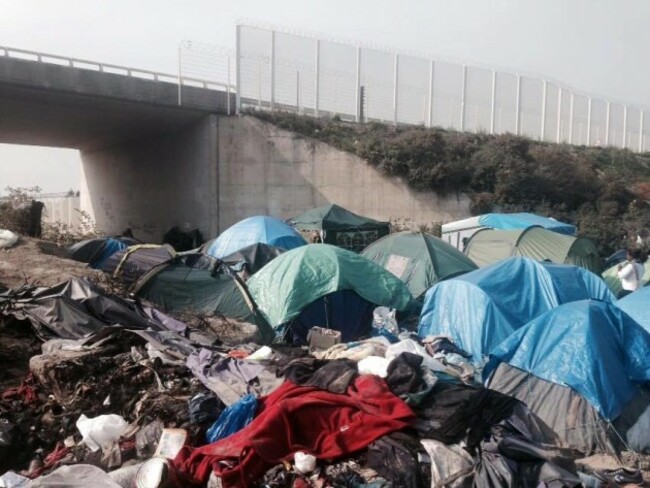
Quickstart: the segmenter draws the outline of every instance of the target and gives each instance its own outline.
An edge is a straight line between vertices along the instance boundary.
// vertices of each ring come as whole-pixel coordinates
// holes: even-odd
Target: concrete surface
[[[137,238],[153,242],[160,242],[165,232],[175,225],[184,230],[199,228],[206,239],[217,233],[218,213],[217,160],[217,116],[209,115],[175,133],[143,139],[106,149],[81,151],[82,167],[81,208],[90,213],[99,227],[109,234],[120,234],[129,226]]]
[[[253,215],[271,215],[285,219],[294,216],[310,208],[330,203],[336,203],[356,213],[376,219],[397,221],[402,225],[409,228],[462,218],[469,216],[469,200],[465,195],[440,196],[430,192],[415,192],[399,179],[386,177],[362,159],[323,143],[281,129],[250,116],[240,117],[221,117],[219,123],[220,229],[224,229],[241,219]]]

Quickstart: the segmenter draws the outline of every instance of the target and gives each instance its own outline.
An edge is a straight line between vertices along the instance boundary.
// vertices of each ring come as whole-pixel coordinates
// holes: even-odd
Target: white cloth
[[[640,263],[634,261],[625,263],[618,271],[618,276],[621,281],[622,290],[634,291],[642,286],[642,279],[645,272],[645,267]]]

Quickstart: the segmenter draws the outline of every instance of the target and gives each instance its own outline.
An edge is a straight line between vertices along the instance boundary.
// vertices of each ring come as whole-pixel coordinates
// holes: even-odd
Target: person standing
[[[641,261],[642,258],[640,249],[628,249],[625,262],[618,265],[618,270],[617,275],[620,280],[623,291],[621,293],[619,299],[637,290],[643,285],[642,280],[645,273],[645,268]]]

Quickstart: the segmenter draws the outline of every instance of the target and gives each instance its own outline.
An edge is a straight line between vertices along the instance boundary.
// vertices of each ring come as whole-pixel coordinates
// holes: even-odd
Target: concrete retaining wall
[[[356,213],[376,219],[397,221],[410,228],[446,221],[452,221],[469,216],[469,200],[465,195],[440,196],[433,193],[415,192],[399,179],[386,177],[362,159],[328,145],[279,128],[250,116],[240,117],[221,117],[219,121],[219,174],[220,188],[219,209],[220,219],[219,226],[222,230],[247,216],[264,214],[285,218],[294,216],[310,208],[330,203],[336,203]]]
[[[336,203],[364,216],[397,222],[403,227],[410,228],[463,218],[469,215],[469,200],[465,195],[441,196],[428,192],[415,192],[399,179],[386,177],[362,159],[324,144],[281,129],[250,116],[232,117],[210,115],[180,131],[93,151],[81,151],[82,163],[81,208],[89,213],[104,232],[117,235],[129,226],[138,238],[159,243],[164,233],[175,224],[186,231],[198,227],[207,240],[242,219],[254,215],[270,215],[285,219],[311,208],[329,203]]]

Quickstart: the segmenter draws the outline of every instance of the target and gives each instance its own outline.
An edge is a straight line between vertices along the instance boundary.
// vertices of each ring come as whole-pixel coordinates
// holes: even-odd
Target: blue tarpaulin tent
[[[528,258],[513,258],[436,284],[426,293],[419,326],[419,336],[446,335],[452,338],[454,342],[472,355],[472,361],[477,363],[495,347],[516,330],[534,318],[564,303],[591,298],[611,302],[616,301],[603,281],[595,275],[584,269],[573,266],[534,261]]]
[[[650,332],[650,287],[644,287],[619,300],[617,303],[618,307],[626,313],[640,325]]]
[[[613,304],[591,300],[584,300],[565,304],[538,317],[515,332],[490,353],[490,360],[483,371],[486,379],[499,363],[503,362],[550,382],[572,388],[584,398],[607,420],[614,420],[638,392],[638,385],[650,381],[650,334]]]
[[[486,227],[503,230],[524,229],[534,226],[538,226],[559,233],[569,235],[575,235],[577,230],[574,225],[568,224],[549,218],[530,213],[512,213],[508,214],[490,213],[479,216],[479,225]]]
[[[288,250],[307,244],[297,231],[281,220],[267,216],[253,216],[245,219],[225,230],[221,235],[206,246],[207,254],[220,259],[253,244],[262,243]]]

